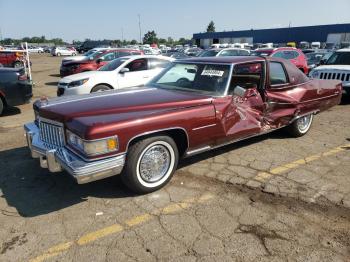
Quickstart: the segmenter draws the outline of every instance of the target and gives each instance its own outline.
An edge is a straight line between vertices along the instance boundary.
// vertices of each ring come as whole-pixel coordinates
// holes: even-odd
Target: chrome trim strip
[[[234,68],[236,64],[231,64],[230,69],[229,75],[228,78],[227,83],[223,96],[227,96],[227,94],[228,94],[231,82]]]
[[[202,127],[193,128],[192,131],[194,131],[206,128],[212,127],[218,125],[216,124],[210,124],[212,125],[200,126]]]
[[[211,146],[207,146],[193,150],[189,151],[186,152],[186,155],[192,155],[197,154],[201,152],[207,151],[211,149]]]
[[[61,100],[55,103],[54,101],[50,103],[50,99],[49,102],[45,105],[40,106],[44,108],[56,105],[67,104],[65,103],[76,102],[86,100],[93,99],[97,97],[114,96],[127,94],[134,93],[144,92],[153,90],[155,88],[144,88],[146,89],[138,90],[131,90],[122,92],[119,90],[113,90],[106,92],[99,92],[92,94],[82,95],[78,95],[71,97],[65,97],[55,98]],[[80,98],[75,99],[73,98],[78,97]]]
[[[148,131],[141,134],[135,136],[130,139],[129,140],[126,147],[126,151],[127,153],[130,144],[133,140],[139,137],[145,136],[151,134],[158,133],[158,132],[174,130],[179,129],[185,132],[185,133],[187,137],[187,148],[189,148],[190,141],[189,138],[188,134],[186,129],[182,127],[173,127],[169,128],[161,129],[156,130]]]
[[[41,117],[38,118],[39,122],[41,122],[41,121],[46,123],[55,125],[63,127],[64,126],[63,123],[49,119]]]

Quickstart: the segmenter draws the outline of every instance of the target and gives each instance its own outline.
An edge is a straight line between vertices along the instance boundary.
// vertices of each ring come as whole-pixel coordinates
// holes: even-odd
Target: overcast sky
[[[215,21],[216,31],[223,31],[280,27],[297,26],[343,23],[350,23],[350,0],[295,0],[291,1],[265,0],[236,1],[230,0],[211,1],[205,0],[178,0],[174,1],[164,0],[124,0],[120,1],[106,0],[93,1],[85,0],[0,0],[0,27],[2,38],[10,37],[15,38],[21,38],[27,36],[40,36],[44,35],[48,38],[59,37],[66,41],[90,39],[122,39],[122,30],[125,40],[139,39],[138,13],[141,17],[142,35],[149,30],[155,30],[158,36],[165,38],[170,36],[176,39],[182,37],[191,38],[193,33],[205,31],[206,27],[211,20]]]

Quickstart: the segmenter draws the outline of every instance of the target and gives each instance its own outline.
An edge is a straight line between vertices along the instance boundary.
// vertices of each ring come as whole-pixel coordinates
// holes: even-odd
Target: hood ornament
[[[49,104],[48,103],[49,101],[47,96],[41,96],[40,98],[40,102],[41,106],[45,106]]]

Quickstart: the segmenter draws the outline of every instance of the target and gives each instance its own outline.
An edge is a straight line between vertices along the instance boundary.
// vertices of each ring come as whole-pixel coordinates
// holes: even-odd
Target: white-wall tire
[[[313,120],[313,114],[309,114],[309,115],[304,116],[297,119],[289,126],[288,125],[287,130],[292,136],[296,137],[300,137],[304,135],[310,130]]]
[[[130,146],[129,151],[127,155],[126,162],[122,175],[123,183],[133,191],[137,193],[149,193],[155,191],[164,186],[169,182],[177,167],[179,155],[176,144],[173,139],[167,136],[157,136],[144,139]]]

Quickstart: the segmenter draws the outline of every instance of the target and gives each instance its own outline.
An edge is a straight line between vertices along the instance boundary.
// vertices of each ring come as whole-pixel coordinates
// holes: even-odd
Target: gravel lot
[[[183,160],[171,183],[160,191],[145,196],[135,196],[124,188],[117,177],[78,186],[66,173],[52,174],[40,167],[38,161],[30,158],[23,134],[23,124],[34,119],[30,104],[8,110],[0,119],[0,250],[0,261],[350,261],[350,117],[350,100],[345,98],[342,104],[316,117],[309,134],[301,138],[293,139],[280,132],[242,142],[191,158]],[[44,95],[55,96],[61,58],[42,55],[32,55],[34,87],[34,99]]]

